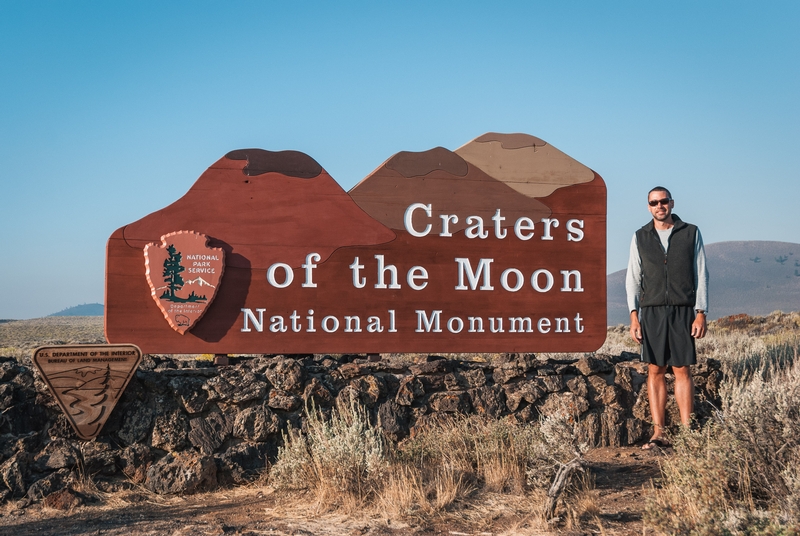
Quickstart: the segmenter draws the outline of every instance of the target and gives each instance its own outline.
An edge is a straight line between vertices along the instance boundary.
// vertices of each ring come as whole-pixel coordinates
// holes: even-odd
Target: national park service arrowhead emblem
[[[73,346],[52,346],[38,348],[34,353],[33,362],[78,436],[85,440],[93,439],[98,435],[135,372],[142,358],[141,350],[136,345],[75,345]]]
[[[161,244],[148,244],[144,249],[146,275],[152,297],[173,329],[182,335],[193,327],[203,315],[216,295],[224,271],[224,249],[207,247],[208,236],[192,231],[178,231],[161,236]]]

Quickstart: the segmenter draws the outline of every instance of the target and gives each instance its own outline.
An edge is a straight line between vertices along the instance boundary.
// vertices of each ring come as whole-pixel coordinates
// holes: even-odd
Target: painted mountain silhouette
[[[391,157],[351,190],[350,195],[363,210],[393,230],[404,230],[403,209],[423,199],[432,205],[432,220],[438,222],[443,215],[457,215],[459,220],[449,223],[449,231],[455,233],[468,227],[466,216],[477,216],[490,223],[498,207],[503,206],[501,227],[512,227],[517,219],[524,216],[536,221],[550,215],[553,209],[537,198],[545,198],[560,188],[593,181],[596,175],[591,170],[540,139],[526,134],[505,134],[489,133],[472,140],[454,152],[441,147],[418,153],[403,151]],[[426,216],[419,212],[414,214],[415,227],[424,228],[420,220]],[[386,191],[391,191],[393,195],[387,196]]]
[[[230,152],[205,171],[186,194],[174,203],[118,230],[110,240],[122,238],[127,246],[141,250],[147,243],[159,242],[161,235],[180,230],[191,230],[210,236],[214,248],[219,246],[213,240],[236,245],[235,255],[227,256],[226,265],[230,267],[265,268],[279,261],[298,268],[310,250],[319,253],[323,261],[338,247],[356,245],[370,245],[388,242],[395,238],[394,233],[365,214],[319,164],[309,156],[296,151],[273,152],[260,149],[244,149]]]
[[[201,287],[206,286],[210,287],[215,288],[212,284],[206,281],[201,277],[198,276],[198,277],[194,279],[186,280],[184,284],[187,285],[192,285],[196,284],[200,286]]]
[[[800,244],[794,243],[767,241],[730,241],[705,245],[710,279],[709,288],[710,319],[714,319],[734,314],[765,315],[777,310],[786,312],[800,310],[800,265]],[[625,292],[625,280],[626,270],[621,270],[608,275],[608,325],[629,324]]]

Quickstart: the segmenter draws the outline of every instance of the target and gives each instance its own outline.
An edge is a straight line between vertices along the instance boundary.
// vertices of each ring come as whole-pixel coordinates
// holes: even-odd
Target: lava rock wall
[[[413,361],[353,355],[268,356],[231,359],[232,365],[217,367],[197,361],[187,361],[147,355],[98,437],[90,442],[78,439],[48,389],[31,367],[7,357],[0,357],[0,502],[17,499],[21,507],[59,492],[59,499],[78,479],[90,477],[100,491],[118,491],[139,484],[160,495],[190,493],[256,480],[274,459],[286,428],[303,429],[307,406],[327,412],[339,401],[358,401],[369,410],[370,417],[392,441],[401,441],[445,414],[472,414],[524,423],[565,411],[579,422],[580,440],[594,447],[631,445],[646,439],[650,432],[645,366],[636,354],[624,352],[617,356],[587,354],[578,359],[540,359],[532,354],[495,354],[492,363],[427,356]],[[718,402],[719,363],[710,359],[694,367],[698,419],[708,418],[712,402]],[[674,401],[669,401],[668,420],[679,423]]]

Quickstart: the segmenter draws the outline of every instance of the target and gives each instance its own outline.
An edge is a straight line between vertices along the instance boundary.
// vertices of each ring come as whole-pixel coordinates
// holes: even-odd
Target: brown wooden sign
[[[98,435],[135,372],[141,360],[142,354],[139,348],[133,345],[75,345],[71,346],[50,346],[38,348],[34,353],[33,362],[78,436],[83,439],[92,439]]]
[[[108,241],[105,320],[108,341],[132,341],[149,353],[231,353],[596,351],[606,335],[606,186],[598,174],[542,140],[527,134],[487,134],[453,151],[439,147],[423,152],[400,152],[389,159],[347,193],[310,156],[294,151],[273,152],[257,149],[233,150],[210,167],[183,197],[167,207],[116,231]],[[212,269],[217,279],[190,272],[191,268]],[[179,310],[199,310],[197,317],[178,318]],[[179,245],[179,237],[194,237],[191,245]]]

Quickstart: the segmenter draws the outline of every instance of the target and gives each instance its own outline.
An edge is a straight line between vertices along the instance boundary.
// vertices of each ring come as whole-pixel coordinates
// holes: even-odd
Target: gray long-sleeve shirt
[[[642,263],[637,244],[636,234],[634,233],[630,248],[630,253],[626,279],[626,288],[628,307],[629,312],[639,309],[639,299],[642,281]],[[698,228],[696,235],[695,246],[695,267],[694,271],[696,294],[695,310],[702,310],[708,312],[708,274],[702,237]],[[669,248],[669,237],[672,231],[672,227],[666,230],[656,230],[660,238],[665,251]]]

